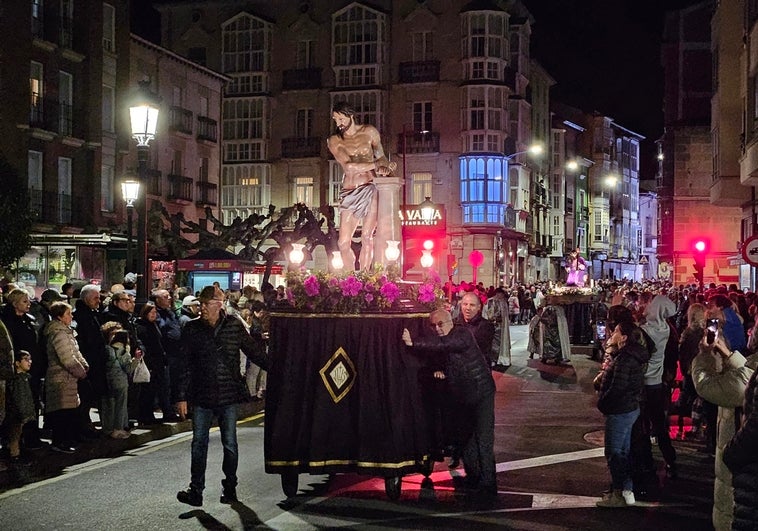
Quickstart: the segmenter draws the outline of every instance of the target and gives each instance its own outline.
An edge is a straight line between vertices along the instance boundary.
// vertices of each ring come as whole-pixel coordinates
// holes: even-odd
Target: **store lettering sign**
[[[445,225],[444,207],[440,206],[436,206],[430,220],[424,219],[421,209],[416,206],[409,206],[399,211],[399,216],[402,227],[420,227],[443,228]]]

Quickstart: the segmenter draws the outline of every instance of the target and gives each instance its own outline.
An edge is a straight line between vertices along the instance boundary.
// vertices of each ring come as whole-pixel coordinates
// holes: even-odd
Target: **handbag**
[[[143,359],[140,359],[132,374],[132,379],[133,383],[150,383],[150,373]]]

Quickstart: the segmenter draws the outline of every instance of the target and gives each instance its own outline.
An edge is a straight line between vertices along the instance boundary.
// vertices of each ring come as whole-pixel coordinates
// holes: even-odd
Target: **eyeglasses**
[[[441,321],[434,323],[430,323],[429,326],[433,329],[442,328],[444,325],[452,323],[448,320],[445,321]]]
[[[212,300],[200,302],[200,306],[208,306],[217,304],[221,304],[223,301],[215,299],[212,299]]]

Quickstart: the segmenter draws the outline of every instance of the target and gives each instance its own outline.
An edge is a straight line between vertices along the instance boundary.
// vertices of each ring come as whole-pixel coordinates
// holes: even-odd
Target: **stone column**
[[[385,256],[386,242],[390,240],[402,241],[401,229],[399,215],[403,178],[399,176],[378,176],[373,177],[378,193],[378,216],[376,232],[374,240],[374,262],[387,266],[387,260]]]

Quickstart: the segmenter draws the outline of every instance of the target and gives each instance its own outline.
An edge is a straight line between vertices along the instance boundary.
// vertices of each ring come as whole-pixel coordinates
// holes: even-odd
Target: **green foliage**
[[[12,267],[17,260],[22,257],[31,246],[31,233],[33,217],[29,207],[29,199],[27,189],[21,182],[20,177],[5,159],[0,156],[0,183],[4,183],[0,191],[0,270]]]

